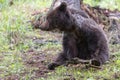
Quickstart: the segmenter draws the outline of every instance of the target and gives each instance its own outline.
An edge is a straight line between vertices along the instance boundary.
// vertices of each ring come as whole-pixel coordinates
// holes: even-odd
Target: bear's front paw
[[[50,70],[54,70],[55,68],[56,67],[60,65],[56,63],[50,63],[48,66],[49,71]]]
[[[92,60],[91,63],[91,65],[97,66],[101,66],[101,62],[97,60]]]

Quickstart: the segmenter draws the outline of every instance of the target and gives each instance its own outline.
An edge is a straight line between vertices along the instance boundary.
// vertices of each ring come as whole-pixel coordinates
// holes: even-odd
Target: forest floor
[[[39,11],[43,11],[50,7],[50,3],[51,5],[51,0],[34,0],[16,0],[12,3],[8,3],[7,0],[5,1],[7,2],[1,2],[0,7],[0,80],[120,80],[120,45],[109,45],[110,49],[110,60],[99,69],[90,67],[88,65],[82,64],[73,65],[65,66],[61,66],[57,68],[54,70],[49,70],[47,69],[47,65],[53,61],[56,57],[58,52],[59,53],[62,49],[61,43],[62,39],[62,33],[48,32],[37,30],[32,29],[32,27],[29,21],[35,17],[31,14],[33,14]]]

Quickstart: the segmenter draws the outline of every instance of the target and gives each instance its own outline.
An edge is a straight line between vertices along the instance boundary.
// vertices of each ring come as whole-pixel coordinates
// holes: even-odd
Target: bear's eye
[[[50,21],[51,17],[49,16],[47,16],[46,19],[48,21]]]

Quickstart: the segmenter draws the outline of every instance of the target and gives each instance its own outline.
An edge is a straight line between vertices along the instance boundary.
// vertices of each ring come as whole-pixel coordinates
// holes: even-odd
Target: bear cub
[[[56,60],[52,63],[48,65],[48,68],[52,70],[56,67],[61,65],[65,65],[66,61],[72,60],[72,59],[77,57],[77,58],[85,60],[92,60],[92,65],[99,66],[105,63],[109,58],[109,52],[107,39],[105,34],[101,27],[99,26],[98,25],[96,22],[89,18],[83,13],[82,12],[71,9],[68,8],[66,3],[64,2],[62,2],[60,6],[59,6],[53,10],[48,12],[46,19],[46,21],[42,23],[40,29],[46,31],[50,31],[56,29],[57,29],[64,32],[63,41],[62,46],[63,44],[63,51],[60,53],[59,54]]]

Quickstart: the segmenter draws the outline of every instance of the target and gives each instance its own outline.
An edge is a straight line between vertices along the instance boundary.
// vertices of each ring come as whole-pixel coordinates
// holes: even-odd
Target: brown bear
[[[59,6],[53,10],[48,12],[46,19],[47,20],[43,23],[42,23],[40,28],[41,30],[50,31],[55,29],[59,29],[59,30],[64,32],[63,41],[63,52],[60,53],[55,61],[55,62],[52,63],[48,65],[48,68],[52,70],[53,69],[57,66],[62,65],[64,65],[66,61],[70,60],[77,57],[77,58],[85,60],[92,60],[92,65],[99,66],[106,62],[109,58],[109,52],[107,39],[105,34],[101,27],[97,24],[96,23],[96,22],[91,19],[86,16],[88,15],[84,15],[83,12],[77,11],[73,9],[68,8],[66,3],[64,2],[62,2],[60,6]]]

